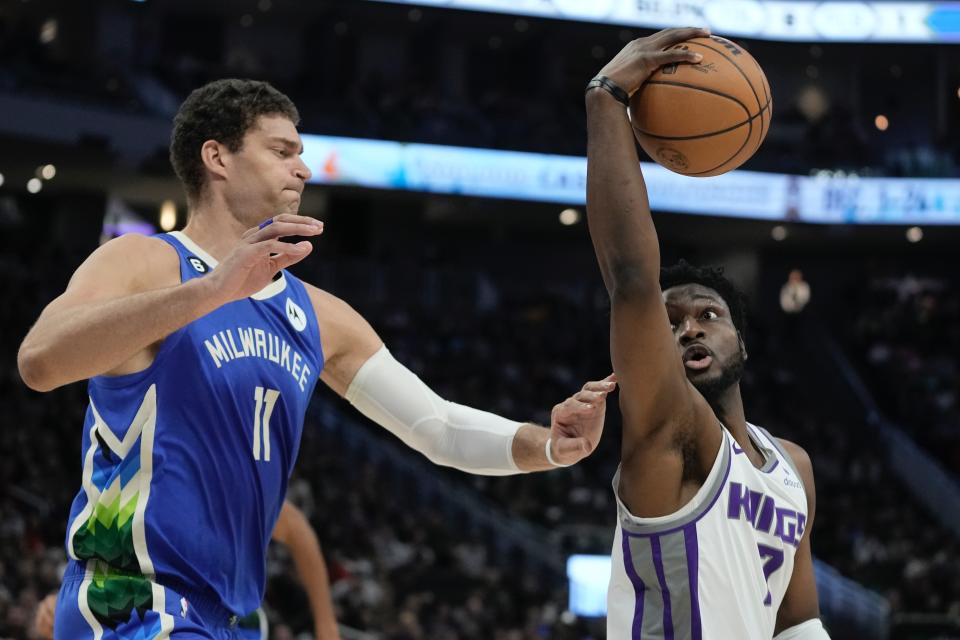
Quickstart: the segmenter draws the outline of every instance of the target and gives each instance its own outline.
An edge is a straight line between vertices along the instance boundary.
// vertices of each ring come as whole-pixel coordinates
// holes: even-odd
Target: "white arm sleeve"
[[[819,618],[814,618],[784,630],[775,636],[774,640],[830,640],[829,636],[823,626]]]
[[[385,346],[366,361],[357,372],[346,393],[346,399],[364,415],[390,431],[409,446],[421,452],[434,463],[455,468],[478,475],[508,475],[521,473],[512,456],[513,439],[522,423],[511,421],[496,415],[449,402],[441,398],[412,372],[394,359]]]

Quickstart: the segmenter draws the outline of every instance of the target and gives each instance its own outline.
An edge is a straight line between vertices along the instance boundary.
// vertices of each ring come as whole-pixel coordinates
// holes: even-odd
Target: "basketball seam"
[[[695,176],[713,172],[722,167],[738,156],[746,146],[752,136],[753,124],[752,118],[747,121],[748,129],[747,135],[741,145],[734,154],[729,157],[723,162],[709,169],[699,172],[688,173],[685,175]]]
[[[720,55],[736,68],[746,81],[758,104],[758,108],[762,110],[760,98],[750,79],[747,75],[733,59],[726,55],[723,51],[705,44],[704,44],[690,40],[687,44],[699,46],[706,48]]]
[[[652,81],[647,84],[661,84],[675,86],[683,86],[715,94],[726,97],[736,102],[744,109],[748,116],[748,118],[724,129],[690,136],[663,136],[650,133],[635,126],[633,126],[634,131],[645,136],[661,140],[671,140],[678,141],[700,139],[722,134],[732,131],[742,126],[763,115],[763,112],[767,110],[769,106],[769,102],[756,114],[751,116],[743,104],[733,97],[717,92],[677,82]]]
[[[761,88],[763,92],[766,103],[765,109],[769,107],[768,117],[766,122],[761,118],[761,140],[757,147],[758,148],[765,138],[769,130],[769,126],[772,121],[772,107],[770,107],[772,100],[772,91],[768,91],[768,82],[762,69],[756,59],[751,55],[752,62],[761,75]]]

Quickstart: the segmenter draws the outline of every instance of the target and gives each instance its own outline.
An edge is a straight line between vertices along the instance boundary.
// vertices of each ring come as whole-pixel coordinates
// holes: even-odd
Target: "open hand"
[[[616,388],[616,376],[612,374],[601,381],[591,381],[586,383],[581,390],[561,403],[554,406],[551,415],[550,435],[551,439],[551,455],[557,463],[567,465],[575,463],[586,457],[595,450],[599,442],[604,424],[607,395]]]
[[[305,259],[312,250],[312,243],[306,240],[295,243],[282,242],[279,238],[291,236],[317,236],[323,232],[323,223],[314,218],[292,214],[279,214],[257,227],[249,229],[242,235],[239,243],[208,277],[214,294],[225,303],[245,298],[256,293],[268,285],[279,271]]]

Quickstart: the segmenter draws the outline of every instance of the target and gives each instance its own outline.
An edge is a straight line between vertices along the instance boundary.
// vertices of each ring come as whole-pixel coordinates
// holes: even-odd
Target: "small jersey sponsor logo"
[[[195,256],[191,256],[187,258],[188,261],[195,270],[200,273],[206,273],[210,269],[202,260]]]
[[[288,297],[286,301],[286,306],[285,308],[287,317],[291,325],[296,331],[301,332],[306,328],[307,322],[307,317],[303,309],[290,298]]]

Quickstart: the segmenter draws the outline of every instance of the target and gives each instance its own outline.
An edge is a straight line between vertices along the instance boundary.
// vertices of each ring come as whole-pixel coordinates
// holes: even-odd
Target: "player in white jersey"
[[[815,504],[811,459],[798,445],[776,439],[746,421],[738,383],[748,354],[742,337],[742,302],[735,288],[715,269],[699,269],[683,263],[661,274],[659,248],[627,112],[628,99],[657,67],[673,63],[697,64],[697,54],[668,46],[709,33],[700,29],[669,29],[628,44],[588,86],[586,97],[588,132],[587,210],[591,236],[611,302],[611,356],[621,389],[620,402],[623,418],[622,462],[614,482],[619,513],[608,602],[608,638],[752,640],[821,640],[828,637],[820,622],[810,543]]]

